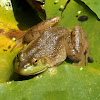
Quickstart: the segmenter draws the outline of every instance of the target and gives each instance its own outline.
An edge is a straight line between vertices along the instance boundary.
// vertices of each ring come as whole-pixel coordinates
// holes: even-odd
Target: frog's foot
[[[76,66],[85,66],[83,58],[81,61],[77,62],[73,62],[73,65]]]
[[[10,52],[11,52],[17,48],[22,47],[23,46],[22,41],[22,39],[18,39],[20,40],[17,40],[14,46],[11,50]]]
[[[86,53],[83,58],[79,61],[78,62],[74,62],[73,65],[78,66],[87,66],[88,64],[88,54]]]

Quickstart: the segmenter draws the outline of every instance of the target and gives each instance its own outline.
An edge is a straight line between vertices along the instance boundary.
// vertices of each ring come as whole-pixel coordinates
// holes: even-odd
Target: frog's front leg
[[[67,45],[67,54],[69,58],[75,62],[78,62],[79,67],[81,65],[87,65],[88,61],[89,47],[89,43],[86,35],[83,30],[81,26],[77,25],[73,28],[73,30],[69,36],[67,40],[68,44]]]

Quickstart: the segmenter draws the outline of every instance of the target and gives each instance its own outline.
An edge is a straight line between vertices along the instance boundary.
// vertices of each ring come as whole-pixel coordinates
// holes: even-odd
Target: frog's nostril
[[[21,57],[22,53],[21,51],[20,53],[18,53],[16,57],[19,58]]]
[[[19,58],[19,54],[17,54],[16,57]]]
[[[18,57],[21,61],[22,60],[26,58],[26,54],[22,52],[21,51],[18,55],[17,53],[17,59]]]

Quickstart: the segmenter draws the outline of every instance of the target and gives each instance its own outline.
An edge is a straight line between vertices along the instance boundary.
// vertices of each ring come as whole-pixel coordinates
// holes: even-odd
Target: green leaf
[[[20,49],[13,51],[15,52],[10,52],[13,47],[15,43],[14,40],[13,41],[11,36],[9,40],[7,37],[4,37],[8,35],[6,34],[10,34],[7,36],[9,37],[9,35],[15,37],[16,35],[21,33],[21,30],[26,30],[32,26],[40,21],[40,19],[37,15],[36,13],[34,17],[34,12],[35,12],[28,4],[28,3],[24,1],[25,2],[20,2],[17,0],[15,3],[15,0],[1,0],[0,3],[0,82],[4,82],[9,81],[12,76],[14,72],[13,63],[13,61],[19,50]],[[20,6],[20,3],[24,3],[24,5]]]
[[[15,44],[13,40],[8,39],[4,36],[0,36],[0,84],[2,82],[6,82],[10,80],[11,77],[14,73],[13,65],[13,61],[15,57],[20,49],[16,49],[15,51],[11,52],[10,53],[12,46],[13,48],[14,43]]]
[[[100,8],[100,1],[98,0],[80,0],[82,1],[95,13],[96,13],[99,19],[100,19],[100,10],[99,12]]]
[[[0,98],[3,100],[62,100],[60,99],[65,100],[85,100],[83,99],[90,100],[95,100],[95,99],[99,100],[100,96],[100,89],[99,85],[100,81],[100,75],[98,74],[93,74],[84,70],[85,69],[81,70],[80,69],[72,66],[69,66],[65,63],[63,63],[63,64],[55,68],[52,68],[46,71],[46,72],[39,75],[30,80],[24,81],[15,81],[9,82],[2,84],[0,84],[0,90],[1,88],[0,94]]]
[[[97,17],[84,3],[80,2],[76,2],[73,0],[70,1],[63,12],[63,14],[62,11],[60,8],[66,4],[66,0],[59,0],[59,2],[55,4],[55,0],[45,0],[44,10],[45,8],[47,18],[50,18],[54,16],[60,16],[61,19],[58,25],[59,26],[64,26],[68,27],[72,29],[75,24],[77,24],[81,25],[88,36],[90,43],[90,52],[89,56],[93,58],[94,62],[93,63],[89,63],[87,67],[82,66],[80,67],[74,66],[71,64],[65,61],[60,65],[56,67],[48,69],[48,70],[36,76],[29,80],[19,81],[13,81],[5,83],[1,83],[0,86],[0,96],[1,100],[62,100],[99,100],[100,98],[100,57],[100,50],[99,45],[100,41],[100,37],[99,35],[100,31],[99,26],[100,28],[100,23],[97,19]],[[83,15],[88,16],[88,20],[83,22],[78,21],[78,18]],[[81,13],[78,12],[81,11]],[[7,56],[10,57],[10,55]],[[16,55],[12,56],[13,57]],[[62,17],[61,14],[62,13]]]

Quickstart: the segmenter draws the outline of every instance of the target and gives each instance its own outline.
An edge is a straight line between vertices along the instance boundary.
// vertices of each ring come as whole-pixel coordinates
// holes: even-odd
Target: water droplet
[[[56,4],[60,1],[59,0],[55,0],[54,3],[55,4]]]
[[[82,68],[81,66],[80,71],[83,70],[83,66]]]
[[[76,12],[79,14],[82,12],[80,11]]]
[[[62,11],[63,11],[64,7],[65,6],[61,5],[60,6],[59,10]]]

